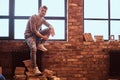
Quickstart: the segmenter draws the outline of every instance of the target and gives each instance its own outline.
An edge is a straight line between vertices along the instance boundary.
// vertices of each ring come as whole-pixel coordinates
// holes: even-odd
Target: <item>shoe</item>
[[[35,67],[33,70],[34,74],[36,75],[40,75],[41,73],[38,68],[39,67]]]
[[[43,44],[38,44],[37,49],[38,47],[38,50],[44,51],[48,51],[47,50],[44,46]]]

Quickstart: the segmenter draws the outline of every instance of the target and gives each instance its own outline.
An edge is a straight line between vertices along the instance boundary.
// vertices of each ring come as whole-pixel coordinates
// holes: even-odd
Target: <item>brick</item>
[[[30,77],[27,77],[27,80],[47,80],[47,78],[43,76],[34,76]]]
[[[33,70],[32,66],[28,66],[27,69],[29,72],[33,72]]]
[[[16,69],[14,70],[21,71],[25,71],[25,67],[16,67]]]
[[[26,75],[15,75],[14,78],[16,80],[26,80]]]
[[[37,77],[27,77],[27,80],[41,80]]]
[[[107,79],[110,80],[120,80],[118,79]]]
[[[60,80],[60,78],[55,76],[54,76],[49,80]]]
[[[26,71],[15,71],[15,75],[23,75],[25,72]]]
[[[25,67],[16,67],[15,71],[15,75],[24,75],[25,73]]]
[[[46,80],[48,79],[44,76],[39,76],[39,79],[42,80]]]
[[[29,77],[34,77],[36,75],[32,72],[26,72],[26,75]]]
[[[0,74],[2,74],[2,67],[0,67]]]
[[[31,60],[24,60],[23,62],[26,67],[30,67],[32,64]]]
[[[56,74],[55,72],[51,70],[46,69],[43,71],[43,75],[47,77],[51,77]]]
[[[60,80],[67,80],[67,78],[60,78]]]

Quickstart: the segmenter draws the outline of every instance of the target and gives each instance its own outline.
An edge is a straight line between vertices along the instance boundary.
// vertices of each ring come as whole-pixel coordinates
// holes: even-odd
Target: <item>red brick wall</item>
[[[109,41],[105,42],[87,42],[83,41],[83,0],[68,0],[68,41],[52,41],[47,42],[46,47],[47,47],[49,51],[42,54],[42,64],[43,68],[46,68],[52,70],[56,72],[58,77],[64,78],[66,80],[107,80],[108,76],[109,62],[109,56],[108,51],[112,49],[114,50],[120,48],[120,43],[118,42],[110,43]],[[28,49],[29,50],[24,41],[5,41],[1,40],[0,43],[0,53],[2,56],[2,58],[0,58],[0,65],[2,65],[4,66],[3,70],[6,75],[5,71],[6,72],[10,72],[9,74],[13,74],[11,73],[13,70],[13,65],[11,64],[8,65],[8,63],[12,62],[12,56],[10,56],[13,52],[17,52],[19,53],[21,51],[28,53]],[[5,61],[4,63],[7,65],[3,65],[3,61]]]

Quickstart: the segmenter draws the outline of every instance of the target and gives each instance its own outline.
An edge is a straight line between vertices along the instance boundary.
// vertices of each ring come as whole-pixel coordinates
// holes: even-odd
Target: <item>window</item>
[[[0,15],[4,15],[8,16],[9,14],[9,0],[0,0]]]
[[[0,0],[0,16],[1,14],[0,23],[0,37],[4,37],[5,38],[9,37],[9,17],[8,19],[9,11],[9,1],[7,0]],[[3,7],[4,7],[4,8],[3,9]]]
[[[118,0],[84,0],[84,33],[91,33],[93,37],[96,35],[103,35],[103,36],[105,40],[109,40],[110,39],[110,35],[114,35],[115,36],[115,40],[118,40],[118,35],[120,35],[120,30],[119,32],[120,24],[120,10],[118,8],[120,7],[119,3],[120,5],[120,1]]]
[[[15,32],[14,37],[16,39],[24,39],[24,33],[26,26],[25,26],[27,22],[28,21],[24,19],[24,20],[19,19],[15,19],[15,27],[14,34]]]
[[[65,41],[67,38],[67,20],[66,22],[67,18],[67,3],[66,1],[68,0],[53,0],[52,2],[47,0],[0,0],[0,39],[4,39],[17,40],[24,40],[24,33],[26,26],[28,20],[31,15],[38,13],[38,10],[41,5],[45,5],[49,8],[48,9],[47,13],[45,17],[48,22],[52,24],[55,29],[55,31],[56,35],[53,37],[50,36],[50,40],[61,40]],[[45,27],[43,24],[42,29],[46,28]],[[54,6],[53,4],[54,1]]]
[[[28,0],[15,0],[15,16],[30,16],[37,13],[38,11],[38,0],[30,0],[32,1]],[[29,3],[28,4],[28,2],[29,2]],[[27,4],[27,5],[26,6],[26,4]],[[21,5],[22,5],[22,6],[21,7]]]
[[[0,27],[1,25],[0,30],[0,37],[8,37],[9,35],[9,29],[8,25],[9,27],[8,22],[9,22],[8,19],[0,19]]]

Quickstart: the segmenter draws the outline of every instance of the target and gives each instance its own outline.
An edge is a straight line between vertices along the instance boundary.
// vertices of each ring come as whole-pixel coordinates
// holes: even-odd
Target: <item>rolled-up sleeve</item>
[[[43,24],[49,28],[53,28],[51,24],[47,22],[44,18],[42,18],[43,22]]]

